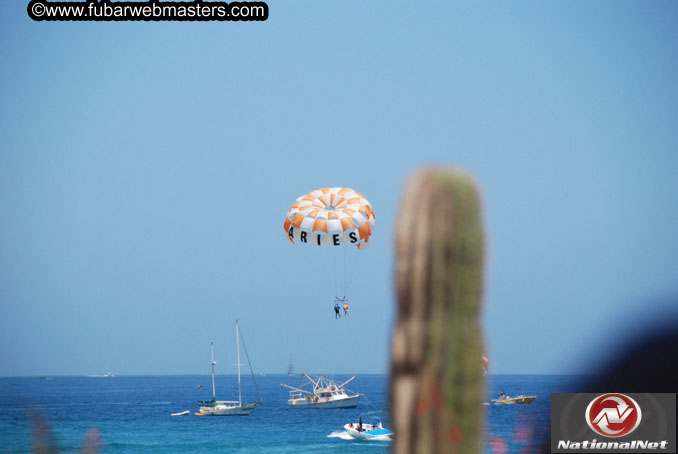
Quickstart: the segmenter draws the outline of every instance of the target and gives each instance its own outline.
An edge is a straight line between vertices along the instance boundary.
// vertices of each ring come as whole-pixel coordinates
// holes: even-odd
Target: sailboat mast
[[[239,405],[242,405],[241,388],[241,366],[240,362],[239,339],[239,324],[237,320],[236,321],[236,333],[237,355],[238,377],[238,385],[239,401]]]
[[[213,396],[213,400],[216,400],[215,388],[215,384],[214,367],[216,363],[214,360],[214,355],[213,340],[211,343],[211,357],[212,377],[212,384]]]

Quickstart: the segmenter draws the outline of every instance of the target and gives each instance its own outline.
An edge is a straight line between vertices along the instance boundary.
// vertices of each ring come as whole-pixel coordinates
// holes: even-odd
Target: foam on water
[[[326,436],[329,438],[339,438],[344,440],[363,441],[393,441],[389,435],[377,435],[368,440],[358,440],[350,435],[347,431],[335,431]]]
[[[386,435],[380,435],[372,436],[374,437],[370,440],[379,441],[392,441],[391,437],[392,436],[384,434]]]
[[[344,431],[335,431],[326,436],[329,438],[339,438],[345,440],[355,440],[348,432]]]

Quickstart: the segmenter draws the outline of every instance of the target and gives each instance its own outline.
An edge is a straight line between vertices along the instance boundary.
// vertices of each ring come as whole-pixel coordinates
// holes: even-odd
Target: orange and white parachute
[[[339,246],[343,244],[354,244],[362,250],[366,249],[369,243],[375,223],[375,214],[369,202],[363,195],[349,188],[335,187],[315,190],[296,199],[288,211],[284,223],[284,228],[291,243],[296,239],[303,243],[321,246],[327,245],[334,246]]]

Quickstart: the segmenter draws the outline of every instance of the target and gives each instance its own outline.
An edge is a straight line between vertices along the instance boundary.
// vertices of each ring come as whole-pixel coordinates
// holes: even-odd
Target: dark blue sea
[[[198,410],[197,399],[211,399],[210,376],[144,376],[88,377],[0,378],[0,453],[32,453],[37,420],[47,421],[53,440],[63,454],[81,452],[86,434],[99,434],[99,452],[112,454],[183,453],[362,453],[386,453],[389,449],[389,441],[355,441],[343,433],[343,424],[357,420],[359,413],[387,409],[388,375],[359,375],[348,387],[353,391],[365,394],[357,409],[311,410],[287,409],[288,392],[280,384],[300,385],[304,380],[300,376],[268,375],[255,377],[265,404],[246,417],[199,417],[192,414]],[[532,405],[485,405],[487,432],[484,452],[536,452],[547,432],[550,410],[550,392],[576,392],[582,379],[574,376],[516,375],[489,376],[487,402],[500,391],[510,395],[527,394],[538,396]],[[237,377],[224,375],[216,377],[217,397],[222,400],[237,399]],[[256,395],[251,377],[243,378],[244,393],[253,399]],[[169,416],[184,409],[192,412],[187,416]],[[338,383],[350,377],[336,375]],[[385,410],[385,426],[390,428]]]

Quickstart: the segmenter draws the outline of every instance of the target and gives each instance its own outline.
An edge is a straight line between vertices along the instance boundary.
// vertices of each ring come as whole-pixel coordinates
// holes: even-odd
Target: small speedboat
[[[380,416],[367,417],[372,421],[369,423],[364,423],[362,420],[363,413],[359,418],[359,422],[352,422],[345,425],[344,426],[345,431],[355,439],[370,440],[378,439],[389,440],[393,433],[393,432],[383,427]]]
[[[171,413],[171,416],[182,416],[190,414],[190,412],[191,411],[187,410],[182,412]]]
[[[492,399],[492,401],[495,405],[514,404],[531,404],[536,398],[536,396],[529,396],[521,395],[514,397],[504,395],[497,399]]]

